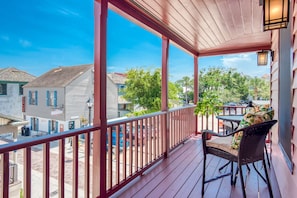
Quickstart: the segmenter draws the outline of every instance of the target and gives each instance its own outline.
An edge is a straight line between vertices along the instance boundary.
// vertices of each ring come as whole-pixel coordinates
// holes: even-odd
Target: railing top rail
[[[193,104],[189,104],[189,105],[181,107],[178,107],[170,109],[169,108],[169,112],[172,112],[181,110],[195,107],[197,106]]]
[[[43,136],[37,137],[33,139],[27,139],[7,144],[0,145],[0,154],[13,151],[16,150],[25,148],[38,145],[66,138],[74,136],[93,131],[98,130],[100,130],[100,126],[91,126],[89,127],[81,128],[63,132],[55,134],[50,134]]]
[[[86,127],[63,132],[61,133],[44,135],[44,136],[37,137],[33,139],[25,139],[20,141],[14,142],[7,144],[0,145],[0,154],[7,152],[10,152],[16,150],[34,146],[66,138],[97,130],[100,130],[100,126],[88,126],[90,127]],[[107,122],[108,126],[118,125],[127,123],[152,117],[166,114],[166,112],[162,112],[160,111],[158,112],[152,113],[141,116],[134,117],[125,119]],[[168,110],[170,111],[168,112],[172,112],[181,110],[195,107],[195,105],[190,105],[188,106],[180,107]]]

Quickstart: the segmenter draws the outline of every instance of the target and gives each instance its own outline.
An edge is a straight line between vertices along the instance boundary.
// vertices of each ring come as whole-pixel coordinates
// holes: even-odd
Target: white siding
[[[19,95],[19,84],[17,83],[7,83],[7,95],[0,95],[0,112],[3,114],[13,116],[21,119],[23,118],[22,107],[22,95]]]

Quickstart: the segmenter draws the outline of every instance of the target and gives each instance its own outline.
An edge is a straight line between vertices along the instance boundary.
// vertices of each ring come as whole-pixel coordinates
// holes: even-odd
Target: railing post
[[[162,77],[161,94],[161,111],[166,113],[164,116],[164,120],[162,119],[163,124],[161,125],[165,127],[161,130],[165,132],[163,134],[164,142],[164,153],[165,159],[168,155],[169,149],[169,130],[168,107],[168,58],[169,44],[169,40],[168,38],[163,36],[162,39]]]
[[[95,131],[93,134],[93,184],[92,197],[107,197],[106,190],[106,183],[107,179],[106,168],[106,133],[107,129],[106,106],[106,50],[107,18],[108,0],[94,0],[94,7],[95,35],[94,52],[94,117],[93,124],[101,126],[101,130]]]
[[[198,96],[199,92],[198,85],[199,81],[198,83],[199,78],[198,71],[198,57],[196,56],[194,56],[194,104],[197,105],[198,100]],[[195,133],[197,136],[198,132],[198,117],[199,116],[195,115]]]

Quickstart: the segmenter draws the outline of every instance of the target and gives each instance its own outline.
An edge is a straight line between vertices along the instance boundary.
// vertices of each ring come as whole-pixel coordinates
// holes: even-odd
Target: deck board
[[[201,139],[196,137],[188,141],[174,152],[166,159],[161,162],[153,169],[146,174],[140,177],[139,181],[138,181],[121,194],[115,197],[124,198],[129,197],[141,198],[145,197],[150,198],[162,197],[167,198],[174,197],[178,198],[189,197],[201,197],[201,182],[202,178],[203,156]],[[230,185],[230,177],[228,176],[205,185],[205,197],[230,197],[242,197],[240,178],[237,178],[237,182],[235,187]],[[246,186],[247,197],[269,197],[268,189],[266,184],[257,174],[250,164],[251,171],[248,173],[247,168],[243,166],[244,178]],[[218,174],[218,168],[227,162],[226,160],[210,155],[208,155],[207,162],[207,171],[206,179]],[[280,194],[274,173],[273,166],[268,171],[270,176],[274,197],[280,197]],[[259,161],[256,165],[262,174],[264,174],[264,170],[261,163]],[[230,165],[221,171],[226,172],[230,170]]]

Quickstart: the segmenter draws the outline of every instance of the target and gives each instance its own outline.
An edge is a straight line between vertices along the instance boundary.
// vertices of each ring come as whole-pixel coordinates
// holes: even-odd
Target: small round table
[[[229,122],[231,123],[231,127],[232,131],[231,132],[235,130],[237,127],[235,129],[234,124],[235,122],[237,125],[238,126],[240,122],[243,118],[243,115],[220,115],[215,117],[217,118],[217,119]]]

